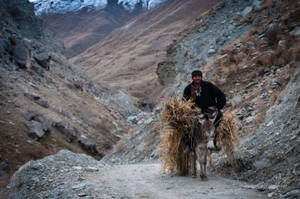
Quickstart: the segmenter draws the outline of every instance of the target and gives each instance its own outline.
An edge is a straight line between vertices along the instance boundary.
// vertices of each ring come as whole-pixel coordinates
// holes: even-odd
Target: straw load
[[[198,121],[195,116],[201,112],[199,108],[192,109],[193,103],[190,101],[181,100],[178,96],[166,102],[164,106],[161,116],[162,124],[163,128],[161,132],[161,142],[160,146],[162,165],[163,170],[173,173],[175,172],[178,175],[188,175],[192,173],[195,160],[195,154],[193,153],[184,154],[184,150],[186,146],[184,140],[184,135],[189,132],[190,136],[188,137],[193,137],[193,133],[192,128],[196,125]],[[234,148],[235,144],[238,144],[238,138],[236,135],[237,128],[233,118],[231,114],[225,114],[219,126],[216,130],[218,131],[218,135],[217,140],[221,145],[228,157],[230,161],[232,160]]]

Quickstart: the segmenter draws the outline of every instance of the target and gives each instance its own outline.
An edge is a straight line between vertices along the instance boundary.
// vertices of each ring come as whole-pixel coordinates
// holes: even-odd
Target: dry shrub
[[[193,102],[180,100],[180,97],[175,97],[165,104],[164,109],[161,115],[162,122],[164,127],[167,127],[161,133],[162,138],[160,146],[161,150],[161,159],[163,163],[162,166],[163,170],[167,170],[170,172],[175,172],[179,175],[186,175],[190,174],[193,164],[194,155],[190,154],[184,154],[184,150],[186,146],[183,137],[186,132],[192,133],[191,129],[194,125],[195,120],[193,119],[195,114],[200,109],[191,109],[192,103]]]
[[[238,54],[234,56],[235,61],[237,65],[242,62],[245,57],[247,57],[247,55],[243,52],[239,52]]]
[[[237,135],[237,129],[238,131],[237,125],[237,121],[233,116],[231,113],[226,113],[222,119],[219,126],[218,126],[216,130],[217,136],[217,142],[220,143],[220,144],[224,150],[231,164],[233,163],[234,151],[234,147],[239,145],[239,139]]]
[[[273,64],[273,59],[274,55],[272,54],[275,52],[269,52],[264,54],[263,54],[256,58],[256,64],[261,66],[266,67],[264,68],[271,67]]]

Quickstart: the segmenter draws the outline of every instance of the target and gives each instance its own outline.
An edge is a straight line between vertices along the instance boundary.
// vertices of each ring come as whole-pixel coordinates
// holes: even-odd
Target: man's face
[[[202,78],[201,76],[194,76],[192,79],[194,83],[200,84],[199,83],[201,82]]]

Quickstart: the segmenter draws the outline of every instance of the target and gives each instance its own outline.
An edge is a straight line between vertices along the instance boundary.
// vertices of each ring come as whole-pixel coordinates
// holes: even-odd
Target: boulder
[[[34,59],[36,60],[39,65],[47,70],[49,70],[50,63],[51,57],[48,52],[41,52],[43,53],[39,53],[35,55],[34,54]]]
[[[49,106],[48,102],[44,100],[41,98],[35,101],[35,102],[41,106],[45,108],[49,108]]]
[[[2,38],[0,38],[0,57],[2,57],[4,53],[8,51],[9,49],[9,43],[5,40]]]
[[[138,103],[138,107],[142,110],[146,112],[151,112],[155,106],[155,102],[154,101],[150,99],[144,98],[145,99],[141,99],[136,103]]]
[[[67,137],[67,141],[70,143],[71,143],[77,138],[78,132],[74,130],[69,128],[69,124],[65,122],[56,122],[54,126],[56,129]]]
[[[37,113],[29,112],[25,112],[24,111],[23,116],[27,121],[29,121],[33,120],[33,119],[36,114]]]
[[[35,115],[33,118],[33,120],[38,122],[42,124],[43,131],[45,132],[45,135],[50,135],[51,131],[50,132],[51,122],[43,116],[41,115]]]
[[[27,112],[23,113],[24,118],[30,122],[27,122],[26,125],[27,129],[28,127],[28,136],[34,139],[38,139],[38,140],[45,135],[50,135],[51,131],[50,129],[51,125],[51,122],[43,116],[32,112]]]
[[[26,128],[27,126],[28,131],[27,133],[30,138],[39,140],[40,139],[45,135],[45,133],[43,129],[43,125],[39,122],[32,120],[34,121],[30,121],[26,123]]]
[[[81,136],[78,141],[78,142],[84,150],[85,150],[91,154],[96,156],[100,155],[102,156],[99,151],[98,152],[97,146],[95,142],[89,139],[86,136],[82,135]]]
[[[24,93],[24,96],[28,98],[41,106],[45,108],[49,108],[49,106],[48,102],[43,99],[39,96],[33,93],[26,93],[28,92]]]
[[[16,44],[13,48],[13,53],[12,51],[13,58],[17,65],[21,68],[26,68],[30,67],[31,63],[31,55],[30,51],[27,47],[23,41],[16,40]]]

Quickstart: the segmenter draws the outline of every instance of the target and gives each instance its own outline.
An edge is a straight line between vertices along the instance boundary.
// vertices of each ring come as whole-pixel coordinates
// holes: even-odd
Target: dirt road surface
[[[199,174],[197,178],[193,178],[189,176],[181,177],[183,176],[172,176],[165,174],[161,171],[161,165],[158,163],[146,163],[144,164],[119,165],[107,166],[98,172],[83,177],[88,180],[86,186],[98,192],[101,192],[102,198],[120,198],[159,199],[200,199],[198,198],[213,199],[217,198],[224,199],[260,199],[267,198],[264,194],[250,188],[249,184],[243,182],[226,179],[209,172],[208,180],[204,181],[200,179]]]

